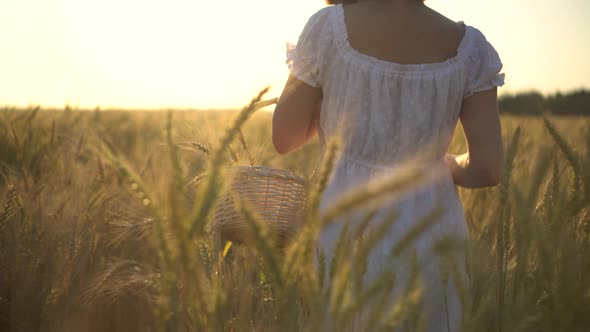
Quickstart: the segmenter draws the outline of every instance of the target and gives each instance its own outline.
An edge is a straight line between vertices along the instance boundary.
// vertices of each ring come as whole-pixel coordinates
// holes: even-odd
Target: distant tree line
[[[558,115],[590,115],[590,91],[583,89],[564,94],[560,93],[545,96],[540,93],[535,91],[501,96],[498,100],[500,112],[508,114],[539,115],[546,113]]]

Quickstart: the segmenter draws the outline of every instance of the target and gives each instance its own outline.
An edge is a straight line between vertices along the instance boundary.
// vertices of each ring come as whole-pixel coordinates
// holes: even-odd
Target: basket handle
[[[278,100],[278,98],[276,97],[274,98],[260,101],[253,106],[254,110],[257,110],[261,108],[275,104],[277,104]]]

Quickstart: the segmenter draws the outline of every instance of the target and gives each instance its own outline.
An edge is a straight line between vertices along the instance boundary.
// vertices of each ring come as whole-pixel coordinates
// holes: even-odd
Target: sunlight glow
[[[275,1],[268,0],[246,1],[229,0],[221,2],[180,0],[101,0],[20,0],[0,3],[0,105],[25,105],[36,104],[60,107],[67,103],[78,107],[173,108],[235,108],[247,103],[254,94],[267,85],[274,86],[268,97],[278,96],[288,73],[285,64],[285,42],[294,42],[308,17],[324,5],[321,0]],[[504,62],[507,81],[503,93],[535,88],[547,93],[587,86],[590,82],[590,25],[587,20],[590,7],[588,1],[574,0],[560,2],[495,0],[490,2],[461,0],[428,0],[428,5],[455,20],[461,20],[480,29],[496,47]]]

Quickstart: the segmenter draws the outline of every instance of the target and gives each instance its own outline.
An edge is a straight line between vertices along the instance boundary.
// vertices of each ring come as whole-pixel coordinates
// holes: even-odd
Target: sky
[[[269,99],[280,94],[288,73],[285,61],[285,43],[295,41],[310,15],[325,6],[323,0],[227,0],[223,1],[175,0],[0,0],[0,105],[62,107],[66,105],[83,108],[109,108],[158,109],[169,108],[222,109],[242,107],[262,88],[270,85]],[[506,85],[499,90],[500,94],[513,93],[535,89],[544,93],[565,92],[581,88],[590,88],[590,0],[427,0],[427,5],[455,21],[462,21],[481,30],[500,54],[506,75]]]

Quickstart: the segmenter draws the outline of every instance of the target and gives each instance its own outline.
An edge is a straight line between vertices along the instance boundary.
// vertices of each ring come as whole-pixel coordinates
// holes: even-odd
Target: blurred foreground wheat
[[[248,246],[215,242],[211,225],[214,208],[228,184],[227,166],[257,164],[288,169],[308,179],[313,170],[308,157],[318,150],[313,144],[283,159],[275,158],[270,141],[269,114],[253,114],[263,100],[265,90],[239,113],[146,113],[27,110],[2,110],[0,119],[0,331],[156,331],[319,331],[328,308],[339,330],[344,330],[368,301],[379,301],[380,295],[393,287],[395,277],[386,274],[366,289],[359,282],[363,269],[351,269],[351,264],[362,267],[372,243],[379,239],[380,230],[366,231],[366,222],[343,233],[339,249],[349,240],[359,239],[351,259],[338,258],[330,267],[321,262],[318,275],[311,258],[315,237],[331,216],[318,216],[318,200],[331,171],[333,158],[327,157],[310,189],[307,216],[297,239],[284,249],[277,250],[258,211],[245,200],[236,204],[255,244]],[[508,159],[500,187],[474,191],[460,190],[471,232],[468,284],[463,285],[464,331],[586,331],[590,325],[590,119],[567,119],[503,118]],[[417,315],[414,309],[421,290],[417,282],[398,305],[373,313],[371,330],[390,330]],[[336,206],[332,213],[342,213],[370,198],[361,192],[343,207]],[[434,210],[431,219],[417,224],[415,234],[437,218]],[[466,145],[458,135],[450,149],[461,150]],[[455,245],[449,240],[438,245],[442,254]],[[327,156],[335,155],[336,141],[327,148]],[[384,192],[398,189],[393,182],[383,186]],[[226,130],[219,134],[220,125],[230,122]],[[324,287],[325,278],[331,279],[330,287]],[[412,234],[403,246],[411,246]],[[374,189],[365,194],[379,195]]]

